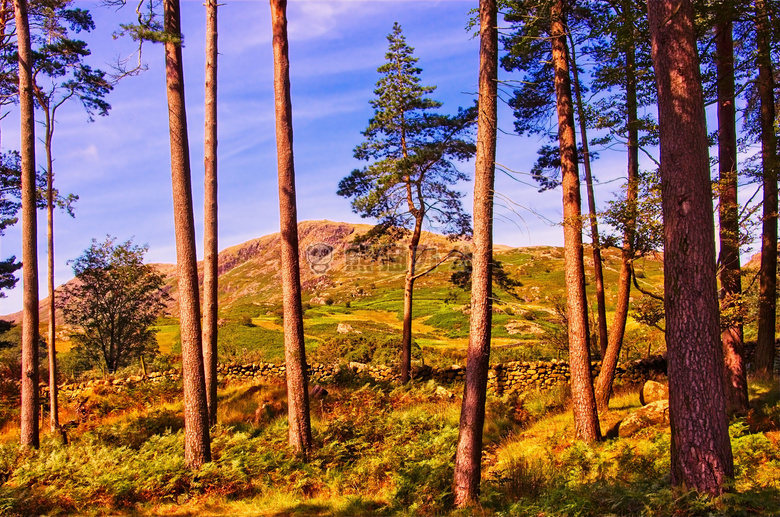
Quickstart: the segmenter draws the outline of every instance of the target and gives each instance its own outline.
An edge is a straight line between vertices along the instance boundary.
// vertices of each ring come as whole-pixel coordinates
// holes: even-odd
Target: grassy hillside
[[[393,386],[345,376],[328,385],[328,397],[311,405],[315,449],[305,463],[287,448],[287,428],[283,384],[230,384],[219,391],[219,425],[211,429],[213,461],[195,473],[184,468],[181,384],[170,382],[139,386],[120,393],[101,386],[80,394],[88,413],[83,423],[69,431],[67,446],[45,432],[40,450],[18,448],[18,435],[11,431],[0,434],[0,515],[123,515],[312,517],[447,515],[455,516],[674,515],[776,515],[780,510],[780,456],[777,445],[780,434],[780,406],[775,382],[751,382],[752,411],[748,417],[731,421],[730,432],[736,467],[735,478],[727,495],[713,499],[669,487],[669,430],[663,426],[646,428],[629,438],[617,438],[589,445],[574,440],[573,421],[567,394],[561,390],[488,399],[484,443],[481,509],[460,512],[452,510],[451,486],[460,407],[459,386],[452,398],[439,396],[434,383]],[[616,393],[609,414],[601,416],[604,429],[640,406],[637,392]],[[75,417],[75,401],[63,401],[63,422]]]
[[[314,358],[328,355],[327,344],[336,337],[339,323],[351,326],[350,335],[382,342],[401,335],[403,295],[407,242],[399,242],[378,260],[354,252],[354,238],[366,233],[372,226],[324,221],[307,221],[299,224],[300,264],[308,352]],[[553,247],[513,248],[496,245],[495,256],[515,285],[510,292],[496,285],[493,324],[493,361],[566,357],[561,312],[565,298],[562,249]],[[279,274],[279,234],[272,234],[223,250],[219,256],[219,341],[221,361],[283,361],[281,294]],[[415,282],[413,336],[421,351],[420,359],[429,363],[447,364],[464,361],[468,335],[469,292],[452,284],[449,278],[459,267],[453,259]],[[180,350],[175,265],[158,263],[158,269],[166,275],[172,296],[168,316],[161,318],[156,327],[160,352],[177,354]],[[662,350],[663,341],[659,331],[630,321],[623,360]],[[429,268],[454,248],[468,254],[471,244],[467,241],[451,241],[440,235],[425,233],[421,243],[427,250],[422,254],[418,272]],[[615,303],[620,257],[618,250],[607,250],[604,254],[606,296],[609,321]],[[636,267],[644,287],[658,292],[662,283],[662,262],[655,257],[637,261]],[[59,325],[58,350],[67,353],[69,328]],[[585,258],[587,273],[592,278],[592,257],[586,248]],[[594,286],[588,281],[590,302],[595,312]],[[316,255],[322,245],[330,246],[330,253]],[[15,321],[21,317],[17,314],[3,318]],[[44,335],[46,319],[42,317],[42,331]],[[633,298],[638,299],[642,296],[634,290]]]
[[[380,339],[400,335],[402,326],[403,285],[406,263],[406,242],[401,242],[389,252],[390,261],[374,260],[351,252],[353,238],[369,230],[370,226],[322,221],[300,223],[301,266],[307,347],[316,357],[317,348],[335,337],[339,323],[350,325],[353,333]],[[559,357],[566,352],[553,342],[562,332],[561,318],[556,308],[564,303],[563,255],[561,248],[545,247],[513,248],[498,245],[494,255],[517,286],[510,292],[497,287],[493,328],[494,360],[525,359]],[[251,360],[277,361],[282,359],[281,318],[281,292],[278,273],[278,234],[273,234],[223,251],[220,255],[220,347],[225,359],[244,356]],[[413,334],[423,353],[421,357],[429,362],[463,360],[467,343],[469,292],[450,283],[451,276],[458,266],[451,259],[431,273],[417,280],[414,293]],[[469,241],[451,242],[439,235],[425,234],[422,242],[429,250],[423,254],[418,271],[428,268],[454,248],[469,253]],[[630,322],[626,355],[646,353],[648,345],[655,351],[662,346],[660,332]],[[607,251],[604,256],[608,311],[614,307],[620,260],[618,251]],[[636,264],[646,288],[657,290],[662,283],[662,262],[657,259],[643,259]],[[305,251],[319,242],[332,247],[324,274],[313,270]],[[177,351],[175,324],[160,325],[159,341],[163,350]],[[590,270],[593,261],[586,254],[586,265]],[[594,305],[593,285],[588,286]]]

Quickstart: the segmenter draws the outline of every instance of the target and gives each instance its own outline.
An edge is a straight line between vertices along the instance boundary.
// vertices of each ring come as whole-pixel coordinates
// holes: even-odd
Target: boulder
[[[668,400],[669,396],[668,386],[652,380],[648,380],[644,384],[640,392],[640,403],[644,406],[660,400]]]
[[[435,395],[440,398],[449,399],[455,398],[454,397],[454,393],[453,393],[444,387],[442,386],[437,386],[435,391]]]
[[[357,333],[350,324],[344,323],[338,323],[336,331],[338,332],[336,333],[342,334]]]
[[[368,365],[364,363],[354,362],[349,362],[348,367],[352,372],[357,373],[362,373],[367,370],[368,370],[369,366]]]
[[[328,396],[328,392],[326,389],[319,385],[315,385],[309,392],[309,397],[311,400],[324,399]]]
[[[659,400],[644,406],[627,417],[619,423],[618,430],[618,436],[622,438],[628,437],[640,430],[650,426],[669,423],[669,404],[668,400]]]

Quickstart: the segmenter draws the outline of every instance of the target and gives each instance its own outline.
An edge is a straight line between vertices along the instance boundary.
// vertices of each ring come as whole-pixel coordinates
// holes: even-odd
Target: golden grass
[[[156,338],[160,352],[164,354],[170,354],[179,341],[180,337],[179,325],[175,324],[168,325],[159,325],[152,327],[157,331]]]

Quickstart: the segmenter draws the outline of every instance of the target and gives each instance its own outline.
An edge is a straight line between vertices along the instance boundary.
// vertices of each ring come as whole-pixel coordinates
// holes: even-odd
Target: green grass
[[[180,384],[164,384],[122,394],[99,390],[91,395],[94,419],[70,433],[70,444],[64,445],[45,434],[40,450],[20,449],[15,439],[0,440],[0,514],[6,515],[217,515],[300,516],[393,515],[474,515],[453,510],[451,486],[461,401],[437,398],[433,382],[397,387],[345,378],[342,384],[329,384],[325,403],[313,405],[312,419],[315,448],[306,464],[288,450],[284,384],[237,384],[224,387],[219,393],[220,424],[211,430],[213,461],[196,473],[184,468]],[[647,429],[628,439],[616,439],[589,445],[572,440],[573,422],[565,390],[488,398],[484,440],[483,473],[480,515],[763,515],[780,513],[780,453],[777,448],[780,426],[777,386],[775,382],[751,382],[751,399],[755,409],[767,418],[734,420],[730,428],[737,474],[729,492],[715,499],[669,487],[669,431],[661,427]],[[636,391],[617,391],[608,420],[620,418],[639,405]]]
[[[496,252],[496,259],[501,261],[509,277],[521,283],[511,294],[497,287],[493,290],[497,300],[492,329],[497,349],[492,355],[494,361],[548,359],[561,357],[546,334],[556,326],[551,304],[565,296],[562,268],[563,258],[561,249],[552,247],[536,247]],[[356,331],[366,334],[400,335],[402,326],[404,267],[400,262],[387,269],[379,266],[360,273],[338,270],[329,271],[327,282],[304,291],[304,329],[311,349],[336,335],[339,322],[349,324]],[[265,262],[254,260],[230,270],[221,283],[227,291],[220,293],[220,318],[225,322],[220,331],[220,352],[222,360],[238,360],[243,357],[253,360],[272,361],[281,360],[281,291],[274,277],[277,271]],[[413,310],[414,338],[434,354],[443,353],[442,357],[432,357],[430,362],[438,362],[461,356],[468,333],[468,316],[460,310],[469,303],[470,293],[449,283],[452,267],[445,265],[434,272],[418,279],[415,284]],[[651,353],[663,352],[663,341],[661,332],[630,324],[627,335],[624,360],[642,357],[650,346]],[[168,317],[158,321],[158,342],[162,353],[180,353],[180,341],[176,319]],[[620,265],[619,252],[606,251],[605,255],[608,314],[615,304],[617,275]],[[636,263],[643,276],[640,280],[646,287],[657,290],[662,284],[662,264],[659,260],[641,259]],[[518,334],[509,334],[505,326],[514,320],[526,324]],[[316,297],[335,300],[332,305],[318,305],[310,302]],[[511,348],[500,348],[507,344],[519,344]],[[592,295],[594,286],[590,284],[587,291]]]
[[[228,362],[234,361],[247,362],[263,361],[268,362],[284,362],[284,334],[280,331],[267,329],[253,325],[231,324],[229,323],[219,328],[218,335],[218,344],[220,356],[220,360]]]

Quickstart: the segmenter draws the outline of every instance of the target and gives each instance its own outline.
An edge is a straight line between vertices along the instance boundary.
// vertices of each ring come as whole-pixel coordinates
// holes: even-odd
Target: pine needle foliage
[[[354,158],[373,163],[361,169],[355,169],[339,183],[338,194],[351,199],[353,211],[364,217],[377,219],[384,227],[410,228],[418,219],[426,219],[446,234],[452,236],[468,235],[471,229],[469,216],[463,210],[461,202],[463,194],[451,188],[459,182],[467,180],[468,176],[457,169],[454,162],[467,160],[473,156],[475,151],[471,129],[476,119],[476,108],[460,109],[456,115],[445,115],[436,112],[443,104],[427,97],[436,87],[421,85],[420,75],[423,70],[415,65],[419,59],[413,56],[414,49],[407,44],[400,25],[396,22],[388,39],[389,47],[385,57],[387,62],[377,69],[381,76],[374,91],[376,98],[370,101],[375,113],[363,135],[366,140],[354,149]]]

